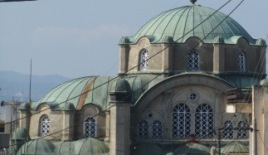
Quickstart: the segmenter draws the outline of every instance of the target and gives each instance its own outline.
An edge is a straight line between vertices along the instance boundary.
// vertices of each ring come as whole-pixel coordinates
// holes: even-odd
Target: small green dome
[[[127,80],[123,79],[124,78],[120,78],[114,82],[111,87],[110,95],[111,101],[121,101],[130,103],[131,97],[131,89],[130,85]]]
[[[266,41],[263,39],[259,39],[256,41],[256,45],[262,46],[266,46]]]
[[[162,151],[161,147],[156,144],[150,143],[143,143],[136,146],[133,146],[133,155],[163,155],[165,154],[163,150]]]
[[[249,153],[249,148],[246,146],[238,142],[234,142],[230,143],[221,148],[221,152],[225,154],[234,153]]]
[[[206,43],[214,43],[215,38],[220,38],[220,42],[223,42],[229,44],[236,44],[235,40],[231,39],[232,37],[237,36],[237,38],[243,37],[247,39],[250,44],[255,44],[256,41],[250,36],[246,30],[233,19],[222,13],[210,8],[198,5],[191,5],[189,6],[180,7],[166,11],[155,17],[144,25],[137,33],[136,36],[130,37],[131,43],[136,43],[140,38],[144,36],[149,37],[155,39],[151,43],[164,43],[167,41],[166,37],[173,38],[173,42],[179,43],[183,43],[191,37],[197,37],[202,40]],[[212,31],[212,33],[209,32]]]
[[[130,85],[129,85],[128,81],[127,81],[124,79],[119,78],[118,80],[113,83],[111,88],[111,92],[119,92],[130,93],[131,91]]]
[[[33,140],[26,143],[22,146],[16,154],[18,155],[33,154],[38,154],[36,153],[40,154],[49,155],[55,154],[54,153],[55,146],[49,141],[45,139],[40,138],[40,139]]]
[[[19,107],[20,110],[29,110],[30,108],[30,103],[22,103]]]
[[[263,86],[267,87],[268,85],[268,79],[264,79],[260,81],[260,85]]]
[[[177,154],[196,154],[194,153],[206,154],[210,153],[210,148],[204,145],[197,143],[189,143],[182,145],[175,150],[174,153]]]
[[[19,127],[17,128],[16,129],[12,137],[12,139],[21,140],[25,140],[29,139],[29,135],[28,130],[24,128]]]

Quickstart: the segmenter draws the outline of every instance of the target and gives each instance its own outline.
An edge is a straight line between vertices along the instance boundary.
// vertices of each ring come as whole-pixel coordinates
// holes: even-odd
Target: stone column
[[[62,112],[62,119],[63,117],[62,122],[62,136],[61,140],[64,141],[69,141],[73,139],[74,125],[74,109],[73,105],[69,104],[71,103],[65,103],[67,104],[65,108]]]
[[[129,52],[130,50],[129,45],[123,44],[124,45],[120,45],[120,50],[119,61],[120,59],[119,64],[119,74],[126,74],[129,69],[128,67],[130,66],[128,66],[129,62]]]
[[[120,103],[113,103],[109,104],[111,105],[110,112],[111,110],[111,135],[110,142],[111,144],[110,155],[128,155],[130,154],[129,150],[130,144],[130,104]]]
[[[131,94],[130,87],[127,81],[123,80],[124,79],[120,79],[113,83],[113,85],[110,94],[110,100],[111,98],[110,105],[110,155],[130,155],[130,104]]]
[[[268,107],[267,103],[268,99],[268,83],[267,83],[263,85],[265,86],[253,86],[252,89],[252,119],[254,124],[252,124],[254,128],[253,129],[252,137],[250,143],[250,154],[253,155],[267,155],[268,153],[268,149],[267,151],[266,145],[268,141],[268,134],[267,136],[268,128]]]
[[[106,111],[105,113],[106,117],[104,118],[106,118],[105,125],[106,126],[105,133],[105,141],[108,142],[110,141],[110,126],[111,124],[110,119],[111,121],[110,116],[110,111]]]
[[[29,130],[30,118],[30,113],[28,109],[20,109],[19,112],[19,127],[24,128]]]
[[[173,45],[166,44],[162,47],[161,48],[165,50],[163,51],[162,52],[162,64],[161,68],[162,72],[166,74],[170,74],[173,70],[172,65],[173,67],[173,49],[174,51]]]
[[[224,72],[225,68],[225,60],[224,49],[224,45],[219,43],[215,44],[214,45],[213,61],[213,73],[217,73]],[[221,42],[221,40],[219,37],[219,42]]]

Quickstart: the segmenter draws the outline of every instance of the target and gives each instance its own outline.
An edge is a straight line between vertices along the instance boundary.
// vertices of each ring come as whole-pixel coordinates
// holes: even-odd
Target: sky
[[[40,0],[36,1],[4,3],[0,3],[0,70],[9,71],[14,71],[26,74],[30,74],[30,62],[32,59],[32,72],[36,75],[61,75],[70,78],[74,78],[91,75],[100,75],[104,76],[109,75],[115,76],[118,72],[119,50],[118,42],[122,36],[132,36],[148,21],[162,12],[177,7],[190,5],[189,0],[137,0],[133,1],[127,0],[48,0]],[[261,38],[266,39],[268,34],[268,0],[245,0],[242,4],[231,16],[247,30],[252,37],[256,39]],[[226,0],[199,0],[195,3],[216,9],[228,1]],[[241,1],[239,0],[233,0],[220,11],[227,14]]]

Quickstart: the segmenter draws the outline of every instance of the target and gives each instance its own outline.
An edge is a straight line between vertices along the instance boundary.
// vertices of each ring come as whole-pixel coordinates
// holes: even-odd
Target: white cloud
[[[107,37],[111,38],[111,37],[119,40],[121,36],[127,35],[129,33],[129,29],[124,26],[112,25],[103,25],[93,29],[82,29],[78,28],[60,27],[44,27],[36,29],[32,34],[32,42],[33,46],[39,46],[55,44],[62,44],[66,45],[71,44],[82,46],[80,45],[87,45],[92,42],[101,40]]]

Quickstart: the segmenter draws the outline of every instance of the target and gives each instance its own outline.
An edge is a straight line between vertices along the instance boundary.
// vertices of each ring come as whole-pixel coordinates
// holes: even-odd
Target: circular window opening
[[[197,93],[190,93],[189,96],[189,100],[192,101],[197,101],[199,97]]]

